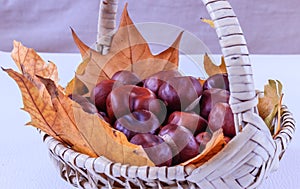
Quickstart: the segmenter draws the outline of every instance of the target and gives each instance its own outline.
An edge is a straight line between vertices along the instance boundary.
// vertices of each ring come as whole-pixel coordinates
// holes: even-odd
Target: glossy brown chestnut
[[[165,143],[163,139],[157,135],[147,134],[143,133],[145,134],[136,134],[130,141],[131,143],[142,146],[149,157],[153,162],[156,166],[171,166],[172,162],[172,152],[170,148],[167,143]]]
[[[110,120],[105,112],[98,112],[98,116],[102,119],[111,124],[110,121]]]
[[[200,145],[200,151],[204,150],[207,144],[211,139],[212,137],[212,133],[209,131],[204,131],[206,132],[202,132],[198,134],[195,138],[195,139]]]
[[[202,86],[199,81],[195,78],[191,76],[184,76],[180,77],[177,77],[171,78],[168,82],[161,85],[158,92],[158,97],[164,101],[167,106],[168,112],[179,111],[184,111],[186,107],[187,107],[200,96],[202,95]]]
[[[224,140],[227,144],[228,143],[230,142],[232,138],[225,136],[224,135]]]
[[[144,83],[144,87],[149,89],[157,95],[158,93],[158,91],[161,85],[168,81],[171,78],[176,77],[180,77],[181,75],[178,71],[174,70],[168,70],[166,71],[161,71],[154,74],[146,79],[145,79]]]
[[[116,80],[119,81],[125,85],[135,85],[141,81],[141,79],[134,73],[130,71],[124,70],[123,70],[116,72],[111,78],[112,80]]]
[[[228,74],[224,73],[225,74],[216,74],[212,76],[211,76],[204,82],[203,86],[203,90],[205,90],[213,88],[218,88],[222,89],[227,90],[229,91],[229,87]]]
[[[124,133],[128,139],[129,140],[135,135],[139,133],[146,133],[155,134],[160,125],[160,123],[158,119],[152,112],[145,110],[138,110],[126,115],[125,115],[120,118],[115,122],[113,127],[118,130]]]
[[[90,96],[91,100],[95,105],[99,111],[107,112],[106,111],[106,101],[107,97],[114,87],[115,88],[116,88],[122,85],[124,85],[119,82],[114,80],[103,80],[96,85],[92,91]]]
[[[185,112],[181,112],[177,111],[175,112],[174,112],[169,116],[168,121],[169,124],[174,124],[178,125],[183,126],[190,130],[194,135],[195,136],[201,132],[203,132],[206,130],[207,126],[207,121],[203,118],[197,114],[195,113]]]
[[[189,130],[184,127],[173,124],[168,124],[161,129],[159,133],[159,137],[160,135],[170,147],[172,151],[173,155],[173,159],[172,164],[175,165],[184,162],[197,155],[198,155],[199,151],[199,145],[196,141],[193,135]]]
[[[113,89],[108,96],[106,102],[107,112],[110,119],[117,119],[125,115],[137,110],[149,110],[161,119],[161,116],[165,117],[166,111],[165,105],[161,100],[157,99],[155,94],[150,90],[145,88],[132,85],[126,85]]]
[[[223,129],[223,131],[224,135],[229,137],[231,138],[235,136],[236,134],[234,124],[234,117],[231,109],[228,103],[224,103],[220,102],[215,104],[210,113],[208,120],[208,124],[211,131],[213,132],[221,128]]]
[[[200,102],[200,114],[203,118],[208,119],[209,114],[214,105],[219,102],[224,102],[228,103],[229,101],[230,94],[229,91],[221,89],[213,88],[212,89],[204,90],[201,98],[199,104]]]

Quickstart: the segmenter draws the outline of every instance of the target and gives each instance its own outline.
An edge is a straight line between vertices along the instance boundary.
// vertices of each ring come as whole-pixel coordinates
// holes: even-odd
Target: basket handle
[[[262,121],[257,114],[257,104],[258,102],[254,84],[252,69],[248,51],[247,44],[238,20],[229,2],[225,0],[202,0],[210,16],[214,23],[216,31],[225,61],[229,79],[230,91],[230,100],[229,102],[235,117],[235,127],[237,132],[248,123],[268,132],[266,125]],[[255,122],[254,120],[259,121],[260,122]]]
[[[251,122],[261,130],[267,130],[265,124],[257,124],[253,120],[257,120],[257,99],[253,79],[251,65],[249,58],[249,53],[243,33],[237,18],[230,4],[225,0],[202,0],[208,11],[215,25],[216,32],[218,36],[220,44],[227,68],[229,79],[231,94],[230,100],[229,102],[235,117],[235,129],[238,131],[248,123]],[[118,0],[102,0],[100,4],[100,10],[98,27],[97,44],[100,53],[105,54],[108,52],[111,40],[113,36],[113,31],[115,30],[116,20],[116,15]],[[251,117],[255,115],[255,118]]]
[[[101,53],[102,54],[107,54],[109,50],[111,43],[112,38],[115,32],[116,24],[116,16],[118,5],[118,0],[100,0],[100,4],[98,22],[98,30],[97,34],[96,47],[97,51]]]

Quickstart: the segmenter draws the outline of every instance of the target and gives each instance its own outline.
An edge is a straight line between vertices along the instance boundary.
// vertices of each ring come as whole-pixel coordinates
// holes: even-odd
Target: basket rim
[[[177,169],[177,173],[181,171],[182,175],[177,175],[177,178],[173,178],[173,180],[181,181],[185,180],[193,183],[197,183],[203,167],[211,166],[216,162],[228,157],[232,152],[236,153],[236,147],[240,145],[239,150],[242,146],[239,144],[243,143],[245,144],[251,136],[265,134],[264,132],[254,127],[247,127],[241,133],[232,139],[229,143],[225,145],[223,149],[199,167],[178,165],[168,167],[146,166],[135,166],[111,161],[104,156],[101,156],[94,158],[84,154],[77,152],[69,147],[65,146],[64,144],[45,133],[39,130],[43,138],[43,142],[47,145],[51,156],[78,171],[88,178],[88,175],[82,170],[86,170],[90,173],[97,175],[98,174],[106,174],[114,178],[111,168],[107,168],[115,165],[127,168],[133,167],[137,169],[142,167],[144,171],[149,171],[149,168],[169,170],[166,172],[171,172]],[[295,121],[292,116],[287,107],[283,104],[282,109],[282,114],[281,119],[283,120],[281,129],[278,135],[276,135],[272,141],[268,141],[269,145],[273,147],[273,156],[270,156],[265,163],[269,167],[265,168],[269,172],[273,169],[278,169],[278,163],[286,149],[293,135],[288,136],[289,140],[286,139],[286,133],[295,130]],[[262,181],[267,175],[261,173]],[[145,179],[144,177],[140,178],[137,174],[133,176],[141,179]]]

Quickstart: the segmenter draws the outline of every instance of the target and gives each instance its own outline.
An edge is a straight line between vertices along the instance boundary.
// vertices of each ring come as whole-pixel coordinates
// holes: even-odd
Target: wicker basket
[[[258,187],[261,183],[270,173],[278,168],[279,161],[292,138],[295,128],[294,120],[286,107],[282,105],[282,113],[281,118],[282,128],[277,136],[273,138],[264,122],[257,114],[257,99],[254,87],[250,61],[248,56],[249,54],[243,34],[238,21],[229,3],[225,0],[202,0],[207,9],[215,25],[217,33],[225,60],[229,77],[231,93],[230,104],[234,114],[236,127],[243,126],[243,130],[227,144],[224,149],[200,167],[184,166],[162,167],[155,167],[123,165],[117,162],[112,162],[105,157],[91,158],[86,155],[78,153],[68,148],[50,136],[43,134],[44,142],[48,145],[51,159],[53,160],[59,171],[62,178],[76,187],[83,188],[192,188],[213,189],[217,188],[228,189],[254,188]],[[99,24],[97,45],[98,51],[104,54],[108,52],[110,43],[112,36],[111,34],[115,27],[115,18],[118,0],[104,0],[101,4],[100,9]]]

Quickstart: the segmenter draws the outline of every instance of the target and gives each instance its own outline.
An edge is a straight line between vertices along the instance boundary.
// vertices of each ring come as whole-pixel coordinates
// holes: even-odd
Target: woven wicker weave
[[[48,135],[43,134],[44,142],[48,145],[51,158],[59,170],[61,177],[73,185],[80,188],[192,188],[213,189],[217,188],[228,189],[255,188],[268,176],[270,172],[277,169],[280,160],[289,143],[292,138],[295,128],[295,124],[291,114],[285,106],[282,106],[281,124],[282,128],[277,136],[273,138],[264,122],[257,114],[257,99],[253,83],[251,64],[248,56],[249,54],[243,34],[238,21],[229,3],[224,0],[202,0],[207,9],[215,25],[217,33],[225,60],[229,77],[231,94],[230,102],[235,118],[235,123],[237,130],[239,126],[243,127],[242,131],[227,144],[224,149],[200,167],[187,166],[159,167],[150,167],[144,166],[140,167],[120,164],[116,162],[112,162],[104,157],[91,158],[86,155],[78,153],[68,148]],[[116,24],[115,19],[118,0],[105,0],[101,2],[100,11],[97,45],[97,49],[103,54],[108,52],[114,29]]]

